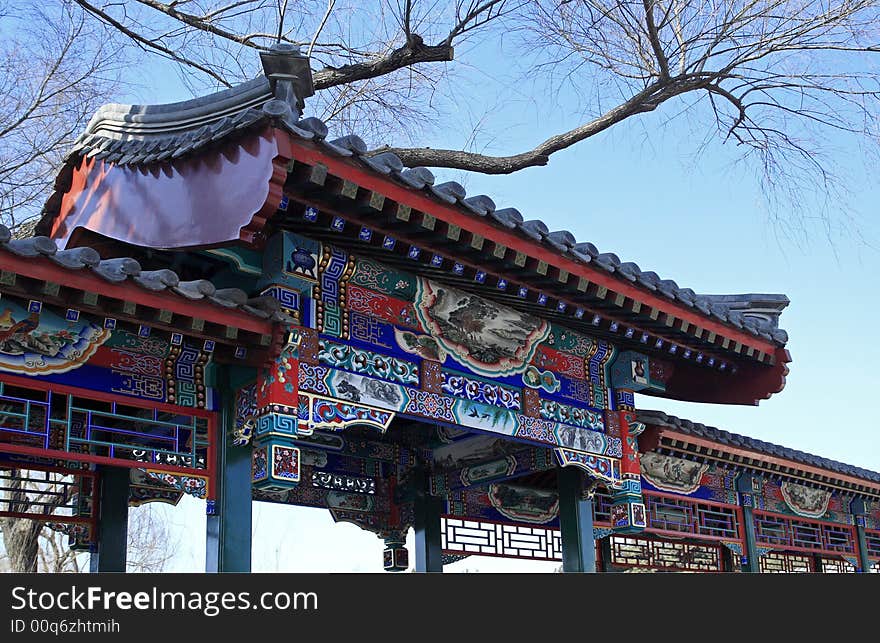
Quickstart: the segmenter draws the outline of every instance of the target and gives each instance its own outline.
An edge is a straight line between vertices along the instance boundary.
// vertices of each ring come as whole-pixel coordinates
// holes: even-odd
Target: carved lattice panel
[[[856,573],[856,567],[848,561],[837,558],[831,558],[823,557],[821,560],[821,569],[822,573]]]
[[[657,540],[639,537],[615,535],[611,537],[610,562],[616,566],[634,567],[673,571],[714,572],[722,571],[721,547],[710,544],[697,544],[684,542]]]
[[[561,538],[559,530],[537,526],[488,522],[484,521],[466,520],[449,516],[442,518],[441,524],[442,536],[442,545],[444,553],[471,554],[538,560],[561,560]]]
[[[814,571],[814,565],[812,557],[808,555],[776,552],[770,552],[760,557],[760,569],[761,573],[807,573]]]

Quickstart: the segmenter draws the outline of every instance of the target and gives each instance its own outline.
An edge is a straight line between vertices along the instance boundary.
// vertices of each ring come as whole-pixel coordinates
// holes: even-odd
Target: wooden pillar
[[[206,572],[251,572],[252,533],[252,448],[248,446],[233,446],[232,437],[235,426],[235,391],[253,377],[253,371],[232,367],[223,367],[218,374],[218,390],[221,407],[220,412],[220,425],[217,437],[216,459],[218,489],[214,508],[209,507],[206,528]]]
[[[753,510],[754,502],[753,489],[754,491],[752,473],[742,473],[738,478],[736,483],[742,512],[742,523],[741,527],[744,544],[744,553],[742,562],[742,572],[760,573],[760,561],[756,539],[755,524]]]
[[[443,511],[444,498],[430,495],[427,473],[424,468],[418,469],[413,482],[415,487],[414,502],[415,562],[415,572],[443,572],[441,530],[441,515]]]
[[[871,563],[869,556],[865,531],[866,527],[867,506],[864,499],[856,498],[851,502],[851,511],[855,517],[855,532],[858,546],[859,572],[866,573],[870,573]]]
[[[130,470],[126,468],[105,466],[100,469],[100,485],[98,541],[90,556],[90,569],[91,573],[104,572],[125,572],[126,568]]]
[[[577,467],[563,467],[558,470],[559,514],[562,545],[563,573],[594,573],[596,569],[596,544],[593,531],[593,515],[592,500],[583,498],[583,475]]]

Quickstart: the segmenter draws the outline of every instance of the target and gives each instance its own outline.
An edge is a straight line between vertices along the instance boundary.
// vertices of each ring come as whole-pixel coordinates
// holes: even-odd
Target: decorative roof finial
[[[309,58],[303,55],[297,46],[287,43],[275,43],[269,50],[259,53],[265,74],[270,82],[270,86],[275,98],[264,105],[264,110],[273,116],[291,119],[293,124],[302,117],[304,106],[304,99],[315,95]]]

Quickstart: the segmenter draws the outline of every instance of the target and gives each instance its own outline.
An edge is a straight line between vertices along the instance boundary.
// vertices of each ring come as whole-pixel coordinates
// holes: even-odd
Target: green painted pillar
[[[107,466],[100,469],[100,484],[98,542],[90,555],[90,569],[91,573],[106,572],[126,572],[126,566],[130,472],[129,468],[111,467]]]
[[[444,506],[444,498],[430,495],[427,471],[423,468],[419,468],[416,472],[413,482],[415,488],[414,501],[415,562],[415,572],[431,572],[441,573],[443,571],[441,529],[441,516]]]
[[[754,502],[754,481],[752,473],[742,473],[738,478],[736,483],[742,512],[742,523],[741,528],[745,547],[741,563],[743,572],[760,573],[760,560],[757,545],[753,510]]]
[[[866,516],[868,512],[868,508],[864,499],[856,498],[851,502],[851,511],[855,517],[855,529],[857,540],[859,564],[859,572],[868,573],[871,567],[871,563],[869,556],[865,531],[866,527]]]
[[[232,436],[235,425],[235,392],[241,386],[253,380],[254,370],[232,367],[220,367],[217,373],[217,380],[220,403],[220,422],[216,455],[217,478],[218,488],[214,507],[208,507],[206,534],[206,572],[250,572],[252,547],[252,500],[251,483],[252,477],[251,446],[233,446]]]
[[[583,498],[583,475],[580,469],[573,467],[563,467],[558,470],[559,512],[562,545],[563,573],[596,573],[596,546],[593,528],[593,513],[592,500]]]

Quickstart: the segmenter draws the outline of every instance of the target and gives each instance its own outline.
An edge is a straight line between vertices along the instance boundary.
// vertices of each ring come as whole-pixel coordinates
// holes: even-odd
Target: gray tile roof
[[[265,75],[216,94],[187,101],[161,105],[106,105],[99,109],[69,155],[66,170],[59,174],[55,192],[46,204],[43,223],[51,220],[69,183],[72,166],[81,156],[98,158],[120,165],[140,165],[171,160],[189,155],[227,138],[272,124],[299,138],[312,141],[330,155],[350,158],[377,174],[384,175],[413,189],[424,191],[443,203],[459,206],[473,216],[482,217],[553,249],[556,253],[585,264],[590,264],[623,280],[783,347],[788,341],[787,333],[778,327],[779,315],[789,302],[787,296],[770,294],[711,295],[699,294],[632,262],[622,262],[615,253],[600,253],[592,243],[577,240],[568,230],[551,231],[541,220],[528,220],[515,208],[498,208],[490,197],[483,195],[468,196],[464,187],[453,181],[437,183],[434,174],[425,167],[405,168],[400,158],[388,151],[369,156],[367,144],[355,134],[330,139],[327,126],[318,118],[295,119],[300,107],[277,97],[280,93]]]
[[[825,458],[712,427],[699,423],[669,415],[661,411],[651,410],[641,410],[637,412],[638,420],[649,425],[668,427],[684,434],[713,441],[721,445],[741,448],[834,472],[840,474],[880,483],[880,473]]]
[[[218,289],[208,280],[181,281],[178,275],[170,269],[143,270],[138,260],[127,257],[102,259],[97,251],[89,247],[81,247],[59,250],[52,239],[42,236],[16,238],[6,226],[0,225],[0,252],[6,252],[25,258],[45,258],[68,270],[84,270],[95,274],[111,283],[129,282],[152,292],[170,292],[188,300],[205,300],[227,309],[238,309],[261,319],[290,323],[296,322],[280,309],[278,300],[270,296],[250,297],[243,290],[232,288]]]

